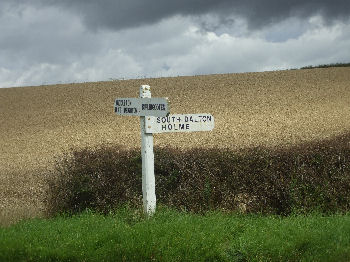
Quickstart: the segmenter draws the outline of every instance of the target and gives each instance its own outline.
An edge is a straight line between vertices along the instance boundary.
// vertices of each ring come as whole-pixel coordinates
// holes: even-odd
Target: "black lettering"
[[[165,131],[167,126],[166,125],[162,125],[162,132],[164,129]]]
[[[173,125],[169,124],[168,125],[168,129],[171,130],[173,129]]]
[[[164,123],[168,122],[167,119],[167,117],[162,117],[162,123]]]
[[[184,130],[185,128],[185,124],[179,124],[179,128],[180,130]]]
[[[124,107],[124,111],[123,112],[128,114],[132,114],[137,113],[137,108],[134,108]]]
[[[131,105],[131,101],[129,100],[123,99],[125,100],[115,100],[116,107],[117,106],[129,106]]]
[[[166,109],[164,104],[142,104],[142,110],[158,110],[156,111],[160,110],[165,111]]]
[[[158,123],[162,122],[160,121],[160,117],[157,117],[157,123]]]
[[[186,130],[189,130],[190,126],[189,128],[189,124],[186,124]]]

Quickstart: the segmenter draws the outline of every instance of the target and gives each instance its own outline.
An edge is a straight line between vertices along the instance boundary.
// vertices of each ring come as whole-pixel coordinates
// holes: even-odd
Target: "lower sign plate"
[[[155,133],[176,132],[184,132],[207,131],[211,131],[214,127],[214,118],[211,114],[207,114],[203,113],[204,114],[171,114],[165,117],[156,117],[152,116],[146,117],[145,126],[146,133]]]

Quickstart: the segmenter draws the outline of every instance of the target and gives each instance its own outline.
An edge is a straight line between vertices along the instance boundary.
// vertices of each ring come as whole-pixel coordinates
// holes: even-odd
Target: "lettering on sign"
[[[176,132],[184,132],[207,131],[211,131],[214,127],[214,118],[211,114],[179,114],[169,115],[165,117],[146,117],[146,123],[145,121],[146,129],[146,133],[153,133]]]
[[[124,107],[131,106],[131,101],[127,99],[116,99],[115,104],[115,106],[122,106]]]

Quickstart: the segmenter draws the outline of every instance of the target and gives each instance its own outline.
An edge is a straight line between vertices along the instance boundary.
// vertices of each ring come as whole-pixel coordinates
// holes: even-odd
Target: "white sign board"
[[[115,113],[119,115],[134,116],[154,116],[161,117],[165,116],[169,114],[168,100],[165,98],[117,98],[114,105]]]
[[[154,133],[175,132],[184,132],[207,131],[211,131],[214,127],[214,117],[210,114],[202,113],[204,114],[170,114],[164,117],[146,117],[145,126],[145,133]]]

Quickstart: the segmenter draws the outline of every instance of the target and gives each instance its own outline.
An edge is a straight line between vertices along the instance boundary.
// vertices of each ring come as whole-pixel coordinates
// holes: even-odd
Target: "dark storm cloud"
[[[94,0],[33,0],[29,3],[35,4],[57,6],[80,15],[89,28],[95,29],[102,28],[108,28],[113,30],[117,30],[134,27],[147,24],[151,24],[175,15],[192,16],[198,16],[208,14],[212,14],[222,17],[233,15],[237,15],[247,19],[249,28],[254,29],[258,29],[265,26],[291,17],[306,18],[316,14],[322,15],[326,22],[330,22],[340,19],[349,19],[350,13],[350,0],[289,0],[285,1],[281,0],[102,0],[98,1]],[[14,0],[15,3],[21,2],[28,4],[28,1]],[[226,18],[221,20],[225,22]]]

